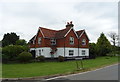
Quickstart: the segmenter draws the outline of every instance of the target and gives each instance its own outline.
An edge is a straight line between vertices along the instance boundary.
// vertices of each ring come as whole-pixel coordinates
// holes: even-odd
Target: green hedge
[[[28,52],[23,52],[18,55],[18,60],[21,62],[29,62],[32,58],[32,54]]]

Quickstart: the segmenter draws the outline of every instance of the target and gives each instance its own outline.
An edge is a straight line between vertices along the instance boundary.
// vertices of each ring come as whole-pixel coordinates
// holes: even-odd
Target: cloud
[[[28,41],[35,35],[37,31],[39,26],[48,28],[52,29],[56,29],[56,30],[65,28],[65,23],[72,20],[73,21],[75,30],[85,29],[86,30],[91,41],[92,42],[96,42],[101,32],[103,32],[107,34],[109,31],[114,30],[115,32],[118,30],[117,27],[117,16],[118,18],[117,11],[117,2],[82,2],[72,1],[72,2],[67,0],[67,1],[56,2],[57,1],[51,0],[55,2],[39,2],[32,1],[34,2],[23,2],[25,1],[19,2],[8,2],[2,1],[4,2],[0,4],[1,5],[0,9],[2,9],[2,13],[0,15],[1,19],[0,22],[1,24],[0,29],[3,29],[1,30],[0,31],[0,40],[1,40],[4,33],[11,32],[15,32],[20,35],[20,37],[25,39]]]

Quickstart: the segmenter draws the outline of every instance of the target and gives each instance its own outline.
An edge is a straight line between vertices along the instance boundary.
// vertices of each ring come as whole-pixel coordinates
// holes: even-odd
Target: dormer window
[[[74,37],[70,37],[69,40],[70,40],[70,44],[74,44]]]
[[[82,45],[86,45],[86,40],[84,39],[82,39]]]
[[[51,45],[56,45],[56,39],[51,39]]]
[[[38,44],[41,44],[41,37],[39,37],[38,40]]]

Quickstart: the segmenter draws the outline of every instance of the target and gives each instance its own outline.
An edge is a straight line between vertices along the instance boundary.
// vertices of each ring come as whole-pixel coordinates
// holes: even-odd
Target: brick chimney
[[[73,27],[74,25],[73,26],[72,21],[69,22],[68,21],[66,27]]]

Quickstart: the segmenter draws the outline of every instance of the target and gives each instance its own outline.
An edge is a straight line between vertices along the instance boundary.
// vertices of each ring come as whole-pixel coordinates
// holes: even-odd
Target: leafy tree
[[[13,32],[5,34],[4,35],[2,41],[2,45],[3,47],[8,45],[12,45],[10,44],[15,45],[16,41],[19,40],[19,36],[15,35],[17,34]]]
[[[97,52],[98,56],[104,56],[111,51],[111,44],[110,43],[104,34],[105,33],[101,33],[101,34],[97,41]]]
[[[95,58],[97,55],[96,48],[96,44],[94,43],[89,43],[89,50],[90,58]]]
[[[21,46],[26,45],[27,45],[27,42],[23,39],[18,40],[16,41],[16,45],[23,45]]]

